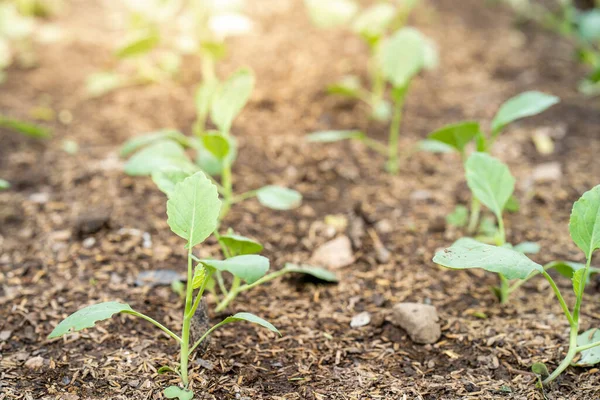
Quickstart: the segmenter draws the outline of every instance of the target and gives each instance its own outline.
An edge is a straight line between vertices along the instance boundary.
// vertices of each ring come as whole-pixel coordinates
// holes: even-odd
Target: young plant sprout
[[[429,134],[427,140],[422,143],[422,148],[440,150],[441,145],[444,151],[455,151],[459,153],[463,164],[467,158],[467,146],[474,141],[478,152],[489,152],[502,131],[511,123],[522,118],[533,116],[541,113],[559,102],[558,97],[535,91],[529,91],[520,94],[508,100],[500,107],[491,123],[491,130],[489,134],[484,133],[479,123],[472,121],[465,121],[447,125]],[[473,196],[467,230],[471,234],[476,232],[479,225],[480,202]],[[458,218],[464,214],[464,210],[455,210],[454,221],[466,223],[465,218]],[[509,209],[519,209],[515,199],[510,198]]]
[[[304,0],[311,19],[315,25],[321,28],[330,28],[338,26],[347,26],[365,42],[370,51],[369,66],[370,89],[363,88],[359,78],[354,75],[347,75],[339,82],[328,87],[328,92],[334,94],[360,100],[370,108],[372,118],[379,121],[387,121],[392,117],[393,111],[392,104],[385,99],[387,77],[383,74],[378,61],[382,44],[390,33],[395,32],[405,25],[407,18],[418,2],[418,0],[410,0],[398,2],[387,1],[378,3],[361,10],[356,2],[352,0],[332,0],[328,1],[314,0]]]
[[[135,138],[127,142],[121,149],[121,156],[127,156],[135,152],[125,166],[125,172],[130,175],[151,175],[157,187],[169,197],[178,183],[200,170],[210,175],[222,199],[222,205],[218,221],[222,221],[227,215],[232,205],[254,197],[264,206],[276,210],[290,210],[300,205],[302,198],[300,193],[288,188],[271,185],[239,194],[234,193],[232,167],[237,155],[237,144],[230,131],[233,121],[249,99],[254,83],[254,76],[249,69],[241,69],[224,82],[210,81],[202,84],[198,90],[196,100],[198,119],[194,127],[194,137],[189,137],[176,130],[166,130]],[[220,235],[217,228],[213,233],[221,246],[224,260],[195,260],[210,266],[217,265],[215,275],[217,285],[210,279],[208,289],[217,299],[216,311],[222,311],[241,293],[287,273],[304,273],[329,282],[337,282],[336,276],[322,268],[289,264],[279,271],[268,274],[269,264],[267,259],[256,255],[264,248],[260,243],[229,230],[226,234]],[[229,289],[222,274],[223,270],[234,275]],[[195,162],[191,161],[186,155],[185,148],[196,150]],[[205,126],[208,116],[219,130],[207,130]],[[249,260],[253,263],[250,275],[245,274]],[[260,259],[260,266],[254,265]]]
[[[241,312],[226,318],[206,331],[194,344],[190,342],[191,327],[192,319],[202,300],[204,292],[213,274],[217,271],[231,270],[233,266],[209,260],[203,260],[194,267],[193,249],[207,239],[217,228],[222,203],[217,192],[217,188],[203,172],[197,172],[176,184],[171,193],[167,202],[168,223],[172,231],[186,241],[187,261],[187,281],[182,331],[180,336],[150,317],[134,310],[127,304],[113,301],[96,304],[83,308],[63,320],[49,335],[49,339],[60,337],[72,331],[77,331],[94,326],[97,322],[110,318],[118,312],[139,317],[153,324],[180,344],[180,362],[177,368],[164,367],[159,370],[174,372],[181,377],[182,387],[172,386],[165,389],[164,393],[167,398],[177,398],[181,400],[193,399],[188,372],[188,360],[196,348],[216,329],[227,324],[240,321],[245,321],[257,324],[279,334],[278,330],[270,323],[250,313]],[[266,258],[249,254],[243,263],[237,264],[240,273],[248,279],[253,279],[262,273]]]
[[[387,146],[375,140],[368,138],[364,132],[353,130],[321,131],[308,135],[308,140],[312,142],[334,142],[349,139],[359,140],[372,149],[387,157],[386,170],[395,175],[399,170],[399,138],[404,104],[412,79],[423,70],[433,68],[437,62],[437,54],[434,46],[429,39],[413,28],[402,28],[381,43],[376,59],[377,69],[386,83],[390,85],[393,104],[391,108],[392,118],[390,126]]]
[[[572,263],[556,262],[543,266],[534,262],[523,254],[510,248],[485,244],[467,238],[461,239],[448,248],[437,253],[432,261],[445,267],[456,269],[480,268],[489,271],[498,273],[506,279],[517,279],[524,280],[541,273],[548,281],[558,300],[570,326],[569,349],[564,359],[550,375],[544,364],[536,363],[533,367],[534,372],[542,375],[543,385],[547,385],[557,378],[569,365],[582,366],[590,366],[600,362],[600,353],[597,348],[600,344],[600,331],[595,328],[579,334],[581,308],[585,287],[592,272],[598,272],[591,265],[593,253],[600,248],[600,184],[584,194],[573,206],[570,218],[569,229],[571,238],[584,254],[586,261],[584,265]],[[547,270],[558,267],[562,269],[562,273],[571,272],[572,283],[576,298],[572,311],[563,297],[560,290]],[[575,358],[580,352],[582,356],[575,362]]]

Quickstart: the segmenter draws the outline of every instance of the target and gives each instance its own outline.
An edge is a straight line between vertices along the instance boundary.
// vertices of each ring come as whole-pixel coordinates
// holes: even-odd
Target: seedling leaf
[[[446,220],[448,224],[457,227],[462,227],[467,225],[468,219],[468,210],[465,206],[461,205],[457,205],[454,210],[451,214],[447,215]]]
[[[545,364],[540,362],[537,362],[532,365],[531,369],[533,373],[540,376],[542,380],[546,379],[550,374]]]
[[[572,279],[573,289],[576,295],[579,295],[583,282],[584,279],[585,269],[579,269],[574,272]]]
[[[175,188],[176,184],[181,182],[191,175],[183,170],[176,167],[169,166],[155,171],[152,174],[152,179],[159,189],[168,196],[170,196],[170,194]]]
[[[300,265],[289,263],[285,265],[285,270],[292,272],[305,274],[310,275],[320,280],[327,282],[335,283],[339,282],[339,278],[333,273],[323,268],[306,265]]]
[[[253,314],[245,312],[240,312],[223,320],[220,324],[224,324],[236,322],[241,321],[245,321],[257,324],[268,329],[273,332],[278,333],[281,337],[281,334],[276,327],[267,321]]]
[[[223,134],[228,134],[234,119],[246,104],[249,99],[253,89],[255,80],[253,73],[250,69],[243,68],[239,70],[235,73],[226,81],[221,84],[215,93],[213,99],[211,106],[211,119]]]
[[[199,140],[193,140],[191,143],[197,152],[196,163],[203,171],[212,176],[217,176],[221,174],[224,166],[225,161],[229,165],[233,165],[234,162],[237,156],[237,144],[235,139],[232,135],[227,137],[229,144],[229,150],[227,155],[224,160],[220,160],[216,157],[205,147],[203,142]]]
[[[105,302],[91,305],[77,311],[69,316],[57,325],[47,338],[50,339],[56,338],[64,335],[72,331],[78,331],[95,326],[96,322],[111,318],[114,314],[122,312],[135,312],[129,305],[113,301],[111,302]]]
[[[222,161],[229,153],[230,149],[229,141],[223,136],[219,134],[206,134],[202,136],[202,141],[204,148],[208,150],[213,156]]]
[[[180,400],[192,400],[194,396],[193,392],[187,389],[184,389],[177,386],[170,386],[165,389],[164,389],[163,393],[167,399],[174,399],[176,398]]]
[[[310,19],[314,25],[320,28],[332,28],[337,26],[346,25],[358,11],[358,6],[354,1],[348,0],[329,0],[325,1],[321,0],[305,0],[304,2],[307,8]]]
[[[198,169],[193,163],[189,161],[183,148],[177,143],[170,140],[160,140],[141,150],[132,156],[125,165],[125,172],[129,175],[135,176],[152,174],[154,171],[169,167],[173,168],[177,168],[189,173],[195,173]]]
[[[188,246],[192,247],[204,241],[217,227],[221,204],[216,186],[209,180],[203,172],[198,172],[176,185],[167,202],[167,207],[168,223],[172,231],[179,236],[187,240]]]
[[[168,366],[160,366],[162,367],[158,368],[157,373],[160,374],[173,373],[177,374],[177,372]]]
[[[9,188],[11,186],[9,182],[3,179],[0,179],[0,190],[5,190]]]
[[[543,272],[542,266],[534,262],[521,253],[508,248],[495,246],[484,244],[470,238],[461,238],[450,247],[436,253],[433,262],[452,269],[463,269],[480,268],[489,271],[503,274],[508,279],[526,279],[533,271]]]
[[[570,235],[575,243],[585,254],[587,259],[591,258],[593,252],[600,247],[600,184],[592,189],[584,193],[579,200],[574,203],[571,214],[569,226]]]
[[[210,111],[210,107],[215,94],[217,92],[219,85],[219,81],[215,79],[212,79],[207,81],[203,81],[196,91],[195,96],[196,113],[204,119],[206,119]],[[203,129],[205,128],[201,127]]]
[[[429,135],[427,139],[439,141],[452,147],[461,153],[465,151],[465,146],[473,140],[480,130],[478,122],[469,121],[447,125]]]
[[[30,137],[37,138],[50,138],[50,131],[47,129],[35,124],[11,118],[5,117],[0,115],[0,127],[8,128],[16,132]]]
[[[126,43],[117,50],[115,54],[118,58],[127,58],[136,56],[141,55],[147,53],[153,49],[159,42],[160,38],[158,34],[153,29],[148,31],[144,32]]]
[[[366,136],[363,132],[356,130],[332,130],[328,131],[321,131],[317,132],[307,135],[307,140],[310,142],[315,142],[328,143],[340,141],[350,139],[362,139]]]
[[[201,287],[203,283],[206,278],[206,271],[207,273],[205,266],[201,264],[198,264],[195,269],[193,277],[192,284],[193,289],[197,289]]]
[[[557,261],[554,261],[544,266],[545,270],[553,269],[563,276],[570,279],[572,278],[574,273],[579,270],[585,268],[585,264],[567,261],[561,260]],[[595,267],[591,266],[589,270],[589,275],[600,273],[600,268]],[[586,282],[589,282],[589,276]]]
[[[349,75],[342,78],[342,80],[337,83],[328,86],[327,89],[328,93],[335,94],[343,96],[355,98],[359,97],[359,93],[361,89],[360,81],[357,77],[353,75]]]
[[[451,146],[436,140],[431,140],[427,139],[419,142],[419,149],[423,151],[434,153],[450,153],[456,150]]]
[[[396,15],[396,6],[386,3],[378,3],[361,12],[354,22],[352,27],[353,31],[359,34],[369,42],[376,40],[384,35],[385,32],[393,21]]]
[[[529,91],[520,94],[506,101],[499,109],[492,122],[492,131],[494,136],[498,135],[503,128],[510,123],[523,118],[536,115],[544,111],[553,105],[557,104],[561,100],[557,97],[536,91]]]
[[[395,33],[388,39],[384,42],[381,50],[380,61],[381,69],[384,76],[394,87],[399,88],[405,87],[411,79],[425,67],[426,55],[425,47],[427,44],[422,34],[414,28],[402,28]]]
[[[467,184],[477,199],[491,210],[495,214],[498,219],[502,219],[502,212],[514,189],[515,181],[508,168],[505,164],[485,153],[473,153],[469,158],[465,164]]]
[[[279,186],[269,185],[261,188],[257,191],[257,200],[264,206],[276,210],[289,210],[298,207],[301,203],[302,199],[302,195],[297,191]]]
[[[161,140],[170,139],[177,142],[183,146],[187,146],[187,137],[178,131],[170,129],[167,129],[145,134],[128,140],[120,149],[119,154],[122,157],[126,157],[133,153],[141,148]]]
[[[89,75],[86,79],[85,85],[87,94],[92,97],[99,97],[104,95],[125,85],[126,83],[125,79],[116,73],[110,72],[98,72]]]
[[[581,358],[573,364],[581,367],[590,366],[596,364],[600,361],[600,347],[595,347],[581,352]],[[577,340],[577,346],[581,346],[590,344],[596,342],[600,341],[600,330],[594,328],[589,330],[578,335]]]
[[[226,271],[238,277],[249,284],[253,283],[265,275],[269,268],[269,260],[265,257],[258,255],[241,255],[222,260],[210,260],[206,259],[200,260],[202,264],[220,271]]]
[[[228,248],[232,255],[239,255],[258,254],[263,250],[263,246],[258,242],[249,238],[240,235],[232,234],[228,234],[220,236],[219,240],[222,244]]]

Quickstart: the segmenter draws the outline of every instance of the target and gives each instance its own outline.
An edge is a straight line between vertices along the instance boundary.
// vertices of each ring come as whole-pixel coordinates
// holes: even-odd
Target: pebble
[[[424,201],[432,199],[432,195],[430,191],[424,190],[414,190],[410,195],[410,199],[416,201]]]
[[[0,331],[0,341],[4,342],[8,340],[11,336],[12,335],[12,331],[8,330],[2,330],[4,331]]]
[[[36,356],[27,360],[25,363],[25,366],[30,369],[38,369],[44,366],[44,358],[40,356]]]
[[[368,325],[371,321],[371,314],[368,312],[361,312],[353,317],[350,324],[351,327],[354,328],[362,327]]]
[[[87,249],[92,248],[96,243],[96,239],[93,237],[88,237],[82,242],[82,246]]]
[[[533,169],[532,176],[533,180],[537,183],[542,182],[548,182],[555,181],[559,180],[562,176],[562,169],[560,163],[556,162],[550,162],[546,163],[540,164]]]
[[[175,280],[180,280],[185,279],[185,275],[173,270],[162,269],[158,270],[145,271],[140,272],[137,277],[135,282],[136,286],[148,286],[152,287],[162,285],[170,285]]]
[[[439,318],[435,306],[417,303],[398,303],[393,307],[393,311],[391,317],[391,322],[395,325],[405,330],[413,342],[421,344],[431,344],[436,342],[441,336],[441,328],[439,322]]]
[[[49,198],[49,194],[44,192],[39,192],[41,193],[36,193],[32,194],[29,196],[29,200],[37,204],[44,204],[48,202]]]
[[[355,261],[350,240],[347,236],[340,236],[328,242],[327,242],[315,250],[311,258],[311,263],[322,266],[326,268],[337,269],[350,265]]]

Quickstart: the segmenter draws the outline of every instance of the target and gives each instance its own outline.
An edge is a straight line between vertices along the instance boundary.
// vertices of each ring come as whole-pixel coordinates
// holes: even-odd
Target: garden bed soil
[[[282,184],[303,192],[303,206],[291,212],[268,211],[253,200],[235,206],[224,224],[263,243],[274,270],[289,262],[307,262],[315,248],[341,233],[323,223],[327,215],[343,215],[352,225],[362,218],[367,231],[356,243],[354,263],[335,272],[342,278],[338,285],[324,285],[292,275],[244,293],[228,311],[250,311],[268,320],[281,329],[282,337],[248,324],[235,324],[215,333],[210,350],[193,364],[192,383],[198,399],[543,399],[529,367],[539,360],[555,368],[565,353],[569,327],[545,280],[534,278],[501,307],[488,288],[496,282],[494,273],[446,271],[430,261],[435,251],[461,237],[461,231],[445,225],[444,218],[458,204],[466,204],[469,195],[457,156],[416,153],[404,160],[398,177],[382,173],[384,159],[357,143],[307,144],[303,135],[314,130],[359,128],[384,141],[387,127],[369,120],[361,104],[327,95],[322,88],[346,73],[365,75],[367,51],[359,39],[342,31],[319,31],[309,24],[300,0],[264,0],[249,10],[258,23],[254,34],[231,41],[230,56],[219,68],[221,77],[246,64],[255,70],[258,84],[250,102],[233,127],[241,149],[235,168],[235,190],[241,192],[267,184]],[[48,106],[62,113],[61,121],[45,123],[55,131],[50,141],[34,141],[3,130],[0,137],[0,172],[14,187],[0,196],[0,399],[159,399],[163,388],[177,379],[155,373],[157,368],[178,359],[176,344],[142,320],[121,316],[57,341],[45,338],[61,319],[86,304],[118,299],[174,328],[180,326],[182,303],[169,287],[147,288],[133,285],[138,272],[157,269],[186,269],[183,241],[171,233],[166,223],[165,198],[148,179],[125,176],[116,150],[124,140],[151,130],[174,126],[188,133],[194,118],[193,91],[200,78],[198,59],[188,58],[180,81],[151,86],[127,88],[98,99],[86,99],[83,86],[86,75],[115,63],[110,51],[120,34],[109,22],[123,13],[117,1],[76,1],[55,21],[65,34],[62,41],[38,48],[39,69],[10,69],[0,95],[1,112],[27,120],[35,107]],[[418,78],[410,90],[400,144],[406,149],[443,124],[471,118],[488,123],[500,103],[527,88],[559,95],[563,102],[542,115],[511,126],[494,149],[517,176],[521,211],[506,216],[509,242],[536,241],[544,250],[533,258],[541,263],[561,258],[580,262],[584,258],[569,238],[567,226],[571,205],[584,192],[600,182],[599,102],[579,96],[574,88],[584,71],[573,60],[573,48],[561,39],[531,26],[515,28],[512,14],[479,0],[425,0],[410,22],[435,40],[442,54],[439,68]],[[442,320],[442,337],[435,345],[417,345],[386,319],[393,305],[403,301],[432,303]],[[549,399],[591,399],[600,397],[600,375],[597,368],[569,368],[545,394]],[[583,307],[584,329],[600,325],[600,294],[591,283]],[[546,156],[537,154],[530,135],[539,128],[556,135],[556,152]],[[535,165],[558,161],[563,173],[557,181],[538,183],[530,180]],[[349,320],[363,310],[373,314],[370,325],[351,329]],[[392,253],[389,262],[378,263],[374,237]],[[70,156],[61,149],[65,139],[76,140],[81,151]],[[218,255],[218,245],[211,238],[199,251],[204,255]],[[568,279],[557,279],[569,302],[573,300]]]

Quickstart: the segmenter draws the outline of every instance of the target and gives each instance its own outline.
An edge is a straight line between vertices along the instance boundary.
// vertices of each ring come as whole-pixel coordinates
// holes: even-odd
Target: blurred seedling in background
[[[368,68],[369,72],[370,89],[364,88],[359,77],[354,75],[347,75],[340,82],[330,85],[327,89],[329,93],[360,100],[370,108],[372,118],[379,121],[389,121],[393,114],[393,106],[386,98],[386,84],[389,80],[380,66],[379,58],[383,43],[389,35],[397,31],[405,25],[408,17],[417,4],[418,0],[381,1],[366,8],[361,9],[357,1],[347,0],[304,0],[310,18],[314,25],[320,28],[327,28],[342,27],[348,29],[361,38],[369,48]]]
[[[468,159],[467,146],[474,141],[477,151],[490,153],[495,141],[509,124],[517,120],[539,114],[561,101],[558,97],[535,91],[530,91],[519,94],[503,103],[492,120],[490,134],[485,134],[479,123],[474,121],[465,121],[447,125],[429,134],[427,139],[421,143],[421,148],[426,151],[449,152],[455,151],[459,153],[463,164]],[[472,199],[470,213],[462,206],[458,206],[450,216],[448,221],[454,225],[461,226],[467,225],[467,231],[471,234],[475,233],[480,227],[480,212],[481,204],[474,195]],[[510,211],[518,210],[519,205],[515,198],[511,197],[506,205]]]
[[[375,67],[384,80],[384,85],[389,84],[391,88],[391,96],[393,103],[391,107],[392,120],[390,126],[387,146],[370,138],[363,132],[356,130],[340,130],[316,132],[308,135],[308,141],[313,142],[329,143],[349,139],[358,140],[377,152],[387,157],[386,170],[393,174],[397,174],[400,166],[399,147],[399,140],[404,104],[412,81],[422,70],[433,68],[437,63],[437,52],[432,42],[417,30],[413,28],[401,28],[390,37],[385,39],[379,44],[375,62]]]
[[[128,26],[124,41],[115,51],[115,55],[121,64],[119,69],[98,72],[89,76],[86,83],[88,93],[93,97],[103,95],[111,91],[127,86],[158,82],[174,78],[179,72],[183,55],[200,55],[202,78],[206,82],[216,78],[215,63],[226,55],[225,39],[230,36],[248,33],[252,28],[252,21],[242,14],[244,1],[200,0],[129,0],[125,2],[130,11]]]
[[[212,81],[203,83],[198,90],[196,101],[198,120],[195,125],[193,136],[187,136],[177,130],[165,130],[134,138],[125,143],[121,150],[121,156],[131,156],[125,166],[125,172],[131,176],[150,175],[160,190],[169,196],[178,183],[200,170],[210,176],[222,199],[219,222],[226,217],[232,205],[255,197],[263,206],[276,210],[290,210],[299,206],[302,200],[301,194],[294,190],[279,186],[271,185],[239,194],[234,193],[232,167],[237,155],[237,142],[230,132],[233,121],[248,101],[254,85],[254,77],[250,69],[240,69],[224,82]],[[322,280],[333,282],[338,279],[328,271],[315,267],[302,267],[290,264],[280,270],[267,275],[269,264],[268,260],[254,255],[262,250],[263,246],[254,240],[236,234],[231,230],[221,236],[216,229],[214,233],[221,247],[224,259],[210,262],[220,264],[215,274],[217,286],[209,285],[209,289],[217,299],[217,311],[223,310],[242,292],[287,273],[295,272],[308,274]],[[227,271],[233,275],[231,286],[227,288],[221,271]],[[253,263],[252,276],[245,276],[240,271],[246,269],[249,261]],[[206,122],[209,117],[218,130],[206,130]],[[188,159],[186,148],[196,152],[195,161]],[[253,265],[258,260],[260,265]]]
[[[279,334],[278,330],[270,323],[250,313],[241,312],[226,318],[206,331],[196,342],[190,343],[192,319],[202,301],[203,294],[215,271],[226,271],[232,266],[208,260],[202,260],[194,267],[193,249],[204,241],[217,230],[222,203],[216,187],[203,172],[197,172],[176,184],[171,191],[167,204],[168,224],[172,231],[186,241],[187,261],[187,284],[185,290],[185,306],[181,336],[150,317],[132,309],[128,304],[112,301],[95,304],[79,310],[62,321],[49,335],[49,339],[60,337],[72,331],[77,331],[94,326],[98,322],[109,318],[118,313],[129,314],[143,319],[153,324],[180,344],[180,363],[174,368],[165,365],[159,369],[159,373],[175,373],[180,377],[182,386],[170,386],[163,391],[166,398],[177,398],[181,400],[189,400],[193,398],[188,372],[188,360],[200,344],[215,330],[229,323],[245,321],[257,324]],[[238,272],[248,278],[260,275],[260,267],[266,259],[257,255],[247,257],[254,260],[238,265]]]
[[[433,261],[445,267],[456,269],[465,269],[478,268],[497,273],[504,279],[518,279],[522,282],[540,273],[547,279],[558,300],[570,326],[569,347],[565,358],[550,375],[545,364],[535,363],[532,367],[533,371],[541,376],[544,386],[555,380],[570,365],[585,367],[600,363],[600,330],[594,328],[579,334],[581,308],[585,287],[592,273],[597,273],[598,269],[591,266],[593,252],[600,248],[600,185],[583,194],[573,206],[570,218],[569,229],[572,240],[585,253],[586,264],[555,262],[543,266],[532,261],[522,253],[506,247],[484,244],[468,238],[461,239],[448,248],[435,254]],[[576,299],[572,312],[563,297],[560,290],[548,272],[552,267],[571,278]],[[578,360],[574,361],[577,354],[582,354]]]

